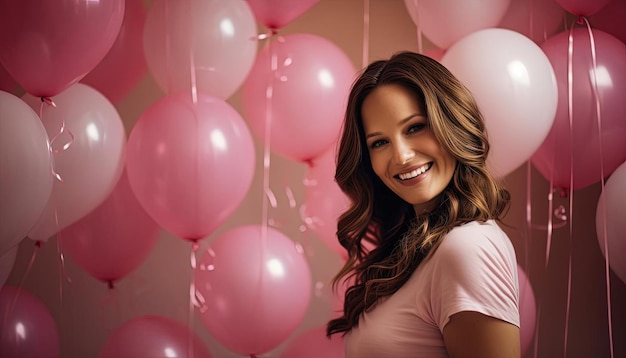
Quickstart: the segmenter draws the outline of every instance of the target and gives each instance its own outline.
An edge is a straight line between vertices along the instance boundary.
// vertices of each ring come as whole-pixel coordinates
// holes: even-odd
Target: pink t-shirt
[[[426,357],[433,358],[448,357],[442,335],[443,329],[453,314],[463,311],[474,311],[509,322],[519,327],[519,293],[516,256],[512,245],[508,237],[492,219],[486,223],[473,222],[455,228],[448,233],[432,256],[421,263],[404,286],[392,295],[382,300],[370,311],[360,317],[358,325],[345,336],[345,348],[346,358],[379,358],[383,357],[404,358]]]

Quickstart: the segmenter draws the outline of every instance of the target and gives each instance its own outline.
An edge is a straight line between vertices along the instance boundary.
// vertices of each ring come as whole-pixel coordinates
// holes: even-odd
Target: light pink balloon
[[[349,58],[340,48],[325,38],[310,34],[291,34],[272,42],[260,52],[252,70],[243,87],[243,104],[247,120],[256,136],[264,143],[266,123],[268,119],[268,105],[271,105],[271,132],[270,147],[274,152],[296,161],[306,162],[320,155],[337,140],[345,109],[348,93],[356,72]],[[272,71],[271,60],[274,56],[278,67]],[[270,83],[272,84],[271,98],[266,97]]]
[[[23,289],[6,285],[0,289],[0,357],[40,357],[55,358],[60,357],[59,336],[56,324],[47,308],[37,297]]]
[[[502,20],[511,0],[405,0],[405,6],[411,18],[416,25],[429,40],[441,49],[447,49],[460,39],[476,31],[496,26]]]
[[[124,9],[124,0],[95,1],[87,0],[59,1],[37,0],[0,2],[0,49],[0,61],[17,82],[30,94],[37,97],[51,97],[57,95],[82,78],[102,60],[113,44],[122,24]]]
[[[334,335],[330,338],[326,337],[326,326],[312,327],[299,335],[288,344],[287,347],[280,357],[285,358],[345,358],[343,337],[340,335]]]
[[[317,3],[320,1],[318,0],[300,0],[296,1],[290,0],[247,0],[258,22],[270,29],[279,29],[292,22],[306,12]]]
[[[0,255],[4,254],[11,248],[17,245],[28,233],[40,217],[52,192],[53,182],[51,171],[51,156],[49,148],[48,135],[37,114],[25,103],[20,98],[0,90],[0,154],[0,211]]]
[[[115,42],[102,61],[80,81],[92,86],[108,98],[111,102],[116,103],[126,96],[137,84],[145,73],[147,67],[143,50],[143,34],[146,12],[142,0],[125,0],[125,9],[123,22]]]
[[[626,210],[624,210],[624,203],[626,203],[626,162],[623,162],[611,175],[606,182],[604,192],[600,196],[597,204],[596,213],[596,226],[597,240],[602,253],[607,260],[612,271],[626,284],[626,235]],[[608,246],[608,253],[606,249],[605,234]]]
[[[626,159],[626,108],[624,104],[624,95],[626,88],[626,45],[611,35],[598,30],[593,30],[597,67],[594,72],[589,36],[587,28],[575,28],[572,34],[573,44],[572,72],[572,129],[573,138],[570,134],[570,118],[568,108],[568,53],[569,31],[562,32],[542,44],[542,48],[552,63],[558,83],[559,98],[555,121],[551,130],[545,141],[532,157],[532,163],[547,180],[552,180],[555,187],[570,188],[571,169],[570,160],[573,155],[573,189],[578,189],[588,186],[601,180],[601,162],[606,177]],[[598,133],[598,123],[593,83],[594,73],[597,83],[597,92],[600,97],[600,116],[602,133]]]
[[[612,0],[554,0],[558,3],[566,10],[572,14],[578,16],[590,16],[596,13],[606,6]]]
[[[615,0],[611,2],[601,10],[589,18],[592,28],[606,32],[626,43],[626,26],[624,26],[624,19],[626,19],[626,1]]]
[[[202,322],[212,336],[231,351],[244,355],[257,355],[271,350],[287,339],[301,323],[309,306],[312,282],[309,267],[301,248],[289,238],[275,229],[266,226],[265,236],[263,226],[251,225],[234,228],[219,236],[202,255],[196,270],[194,282],[199,293],[204,300],[204,307],[199,311]]]
[[[54,170],[63,181],[54,179],[52,192],[44,210],[37,223],[28,234],[29,238],[38,241],[46,241],[57,232],[80,219],[101,204],[114,188],[123,170],[126,140],[125,129],[117,110],[101,93],[84,84],[77,83],[53,98],[56,107],[44,104],[37,98],[27,94],[23,97],[24,101],[37,111],[41,109],[41,119],[51,140],[51,148],[57,152],[53,154]],[[63,134],[59,135],[64,122],[65,128]]]
[[[7,251],[6,253],[0,255],[0,289],[4,285],[10,274],[14,266],[17,255],[18,250],[18,246],[15,246]]]
[[[553,0],[511,0],[510,4],[498,27],[509,29],[520,33],[530,38],[536,43],[541,43],[556,33],[564,29],[566,17],[565,12],[562,7]]]
[[[245,123],[237,111],[222,99],[199,93],[195,105],[189,92],[164,97],[145,111],[135,125],[129,137],[127,167],[130,184],[138,200],[151,217],[162,227],[182,239],[196,241],[210,234],[230,216],[246,196],[253,178],[255,167],[255,153],[253,139]]]
[[[494,28],[477,31],[459,41],[447,50],[441,62],[467,86],[474,96],[484,116],[491,147],[487,163],[495,176],[502,177],[510,173],[530,158],[546,137],[553,123],[557,105],[558,93],[555,75],[550,62],[539,46],[527,37],[511,30]]]
[[[228,99],[241,85],[252,67],[257,51],[257,28],[253,13],[247,2],[240,0],[180,0],[174,1],[156,0],[149,9],[144,32],[144,50],[149,69],[161,89],[169,94],[192,90],[192,63],[196,88],[202,92],[223,99]]]
[[[305,196],[302,213],[304,221],[309,228],[313,230],[326,245],[343,258],[347,258],[347,252],[340,244],[336,236],[337,226],[337,221],[340,215],[347,210],[350,204],[350,200],[341,190],[334,180],[335,168],[335,145],[319,157],[314,160],[309,167],[307,175],[305,179]]]
[[[125,172],[121,177],[112,193],[101,205],[81,219],[63,230],[60,235],[63,251],[82,268],[95,278],[111,285],[127,275],[138,267],[150,253],[157,241],[159,228],[141,206],[135,197]]]
[[[151,357],[204,358],[211,358],[210,352],[206,346],[195,333],[189,330],[188,326],[169,318],[157,316],[138,316],[112,331],[100,352],[99,358],[128,358]]]
[[[518,282],[520,291],[519,295],[520,303],[520,336],[521,350],[522,354],[528,351],[532,343],[536,327],[536,301],[534,291],[532,285],[529,280],[527,275],[520,265],[517,266],[518,272]]]

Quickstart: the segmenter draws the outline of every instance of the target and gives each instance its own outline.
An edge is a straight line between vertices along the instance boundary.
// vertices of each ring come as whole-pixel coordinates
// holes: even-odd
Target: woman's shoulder
[[[506,256],[515,255],[512,243],[507,235],[494,220],[489,220],[484,222],[474,221],[453,228],[443,239],[437,251],[437,256],[460,256],[467,257],[469,253],[496,254],[505,254]]]

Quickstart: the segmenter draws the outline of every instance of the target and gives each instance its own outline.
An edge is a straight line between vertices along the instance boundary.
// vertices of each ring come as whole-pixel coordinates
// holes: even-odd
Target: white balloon
[[[527,37],[511,30],[491,28],[475,32],[460,40],[447,50],[441,61],[446,67],[466,85],[473,94],[484,116],[491,148],[488,160],[488,165],[496,177],[502,177],[510,173],[531,157],[547,136],[554,121],[558,102],[558,92],[556,79],[551,63],[540,47]]]
[[[51,194],[53,186],[53,177],[51,171],[51,157],[48,137],[45,128],[36,112],[19,98],[9,93],[0,91],[0,255],[4,254],[26,237],[41,215]]]
[[[604,256],[609,261],[609,265],[615,274],[626,284],[626,210],[624,210],[624,203],[626,203],[626,162],[623,162],[611,175],[605,184],[604,193],[601,194],[598,201],[596,211],[596,229],[598,244]],[[606,241],[608,245],[605,245],[605,231],[606,233]],[[606,246],[608,246],[608,259],[607,254]]]

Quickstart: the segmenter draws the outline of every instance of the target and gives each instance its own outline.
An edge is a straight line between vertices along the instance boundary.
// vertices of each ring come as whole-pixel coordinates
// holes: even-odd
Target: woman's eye
[[[375,148],[379,147],[387,142],[383,140],[377,140],[373,142],[372,142],[370,146],[372,147],[370,148]]]
[[[417,132],[419,131],[425,127],[425,124],[421,123],[419,123],[417,124],[411,125],[408,129],[408,131],[406,132],[411,133]]]

